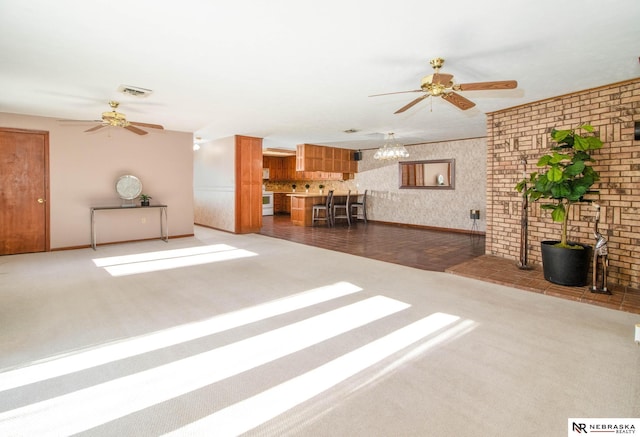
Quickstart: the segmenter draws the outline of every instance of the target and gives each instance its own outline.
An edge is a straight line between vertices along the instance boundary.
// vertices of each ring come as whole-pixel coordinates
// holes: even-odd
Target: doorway
[[[50,251],[49,220],[49,132],[4,128],[0,128],[0,209],[0,255]]]

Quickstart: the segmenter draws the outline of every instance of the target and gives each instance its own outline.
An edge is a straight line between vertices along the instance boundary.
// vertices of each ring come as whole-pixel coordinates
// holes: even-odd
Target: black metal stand
[[[520,270],[530,270],[533,268],[528,265],[528,206],[527,185],[525,181],[523,192],[521,223],[520,259],[517,265]],[[523,165],[523,177],[526,181],[526,165],[527,161],[524,157],[521,161]]]
[[[593,293],[612,295],[612,294],[607,287],[607,274],[609,261],[608,258],[608,252],[607,241],[603,235],[599,232],[598,228],[600,216],[600,206],[595,202],[591,204],[596,208],[596,214],[594,224],[594,235],[596,242],[593,253],[592,273],[593,275],[592,285],[589,290]],[[602,275],[601,287],[598,283],[598,260],[600,260],[602,265]]]
[[[472,210],[474,209],[470,210],[470,217],[472,220],[472,225],[470,235],[470,237],[472,245],[473,245],[477,244],[479,235],[480,235],[478,226],[477,221],[480,217],[480,211],[478,210]]]

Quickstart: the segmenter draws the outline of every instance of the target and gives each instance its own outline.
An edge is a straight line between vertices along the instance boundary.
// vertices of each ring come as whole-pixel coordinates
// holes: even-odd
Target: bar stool
[[[362,219],[366,225],[367,221],[366,206],[367,190],[365,190],[362,197],[362,201],[356,201],[351,203],[350,208],[350,213],[353,218],[358,219]]]
[[[335,224],[335,219],[340,218],[346,218],[349,226],[351,226],[351,219],[349,211],[350,211],[349,207],[350,203],[350,189],[347,194],[345,203],[334,204],[333,209],[333,215],[332,217],[334,226]],[[341,212],[344,211],[344,213]]]
[[[312,205],[312,226],[315,226],[315,221],[325,221],[329,227],[333,225],[332,215],[333,191],[334,190],[330,190],[327,195],[326,199],[325,204]]]

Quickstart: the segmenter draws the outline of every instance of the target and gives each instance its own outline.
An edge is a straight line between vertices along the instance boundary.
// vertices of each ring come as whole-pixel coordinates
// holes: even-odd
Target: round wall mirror
[[[140,180],[136,177],[132,175],[124,175],[119,178],[116,183],[116,190],[118,194],[121,199],[130,200],[137,198],[142,192],[142,185]]]

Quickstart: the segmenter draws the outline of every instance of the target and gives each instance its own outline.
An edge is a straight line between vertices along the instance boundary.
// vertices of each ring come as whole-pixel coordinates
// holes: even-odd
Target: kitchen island
[[[304,193],[291,193],[287,194],[291,199],[291,220],[293,225],[302,226],[312,226],[312,206],[319,204],[325,204],[328,193]],[[334,203],[344,202],[348,193],[346,192],[334,192]],[[352,191],[351,196],[355,196],[358,194],[353,192]]]

